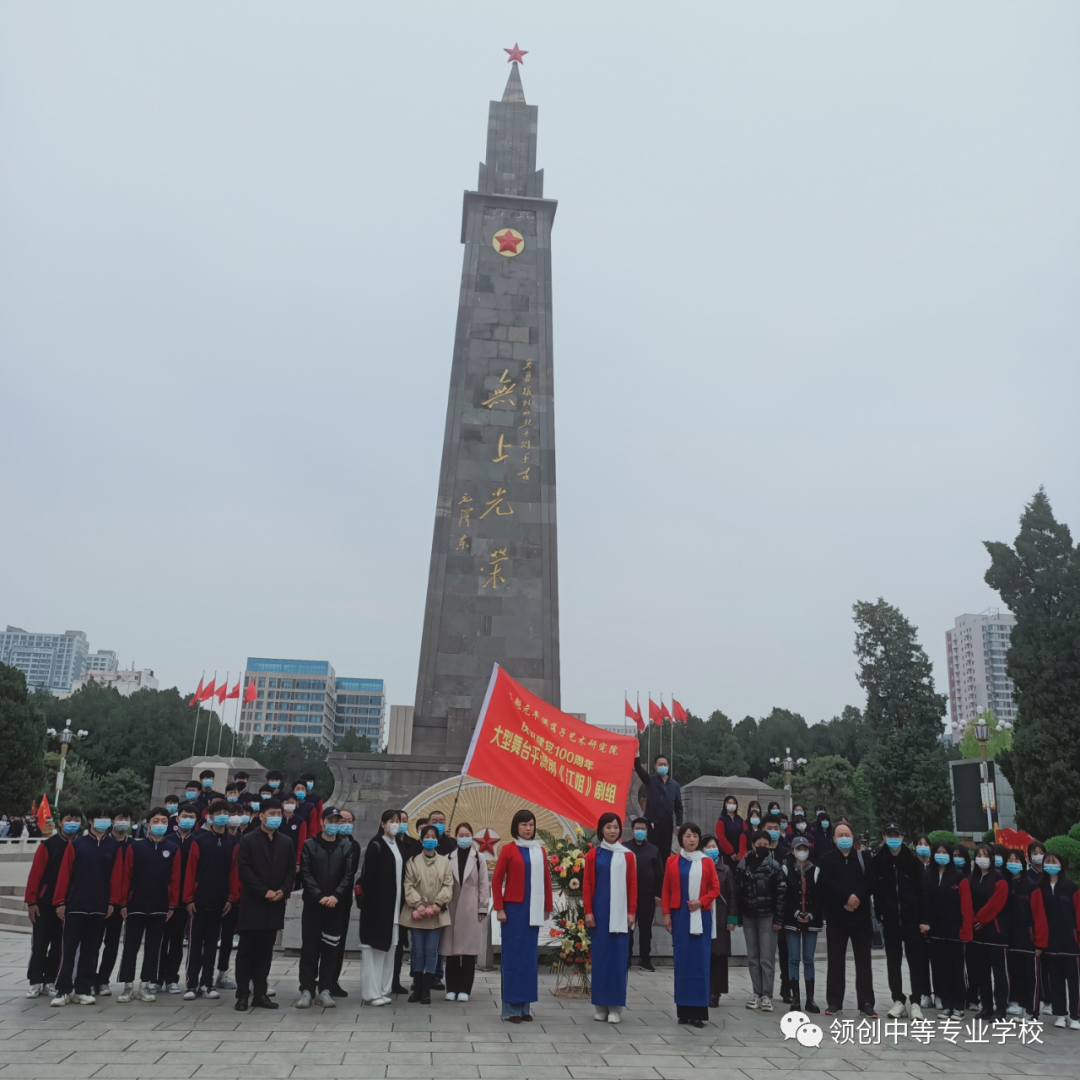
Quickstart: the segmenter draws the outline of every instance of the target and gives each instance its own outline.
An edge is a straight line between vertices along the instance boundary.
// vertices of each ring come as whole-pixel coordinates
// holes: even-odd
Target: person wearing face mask
[[[769,841],[768,847],[773,859],[782,867],[790,854],[790,847],[787,841],[782,817],[778,817],[780,804],[770,803],[763,829]],[[780,983],[780,998],[786,1005],[791,1003],[792,988],[789,979],[789,959],[787,949],[787,938],[785,933],[779,932],[777,936]],[[778,814],[773,813],[774,808]]]
[[[437,853],[450,858],[458,848],[453,837],[447,833],[446,814],[439,810],[432,810],[429,815],[427,823],[432,825],[437,829],[439,836],[437,848]],[[444,962],[442,954],[439,953],[434,983],[430,989],[438,991],[446,990],[443,981],[443,968]]]
[[[683,808],[680,785],[670,777],[670,763],[665,755],[657,755],[654,764],[655,773],[650,776],[640,761],[640,750],[635,757],[634,768],[641,782],[645,798],[643,815],[649,822],[648,839],[657,849],[663,859],[671,854],[673,829],[681,827],[683,820]]]
[[[198,780],[191,780],[186,783],[182,799],[180,803],[181,807],[187,806],[195,810],[197,819],[201,822],[203,815],[203,811],[199,804],[202,787]]]
[[[222,918],[217,963],[217,973],[213,987],[219,990],[236,990],[236,984],[229,977],[229,968],[239,916],[239,900],[230,909]],[[228,833],[239,841],[251,825],[250,813],[240,811],[250,805],[239,802],[239,788],[231,784],[227,790],[226,799],[230,807],[227,827]],[[229,799],[230,788],[237,795],[236,802]]]
[[[342,806],[340,810],[339,841],[346,844],[351,848],[353,855],[352,867],[353,871],[348,883],[348,892],[350,897],[342,914],[343,922],[343,929],[338,946],[338,954],[336,960],[336,968],[339,980],[343,967],[349,930],[352,905],[358,889],[356,881],[363,855],[363,850],[353,835],[355,821],[352,812]],[[336,981],[330,989],[330,993],[333,998],[348,998],[348,993],[340,986],[340,982]]]
[[[931,873],[937,871],[931,856],[931,846],[929,838],[924,834],[916,838],[914,852],[923,870],[923,884],[924,894],[928,885]],[[935,1005],[935,1000],[929,952],[925,946],[926,938],[924,934],[923,939],[924,948],[922,950],[922,977],[923,995],[919,1001],[920,1007],[924,1009]],[[936,1007],[941,1008],[940,999]]]
[[[769,846],[770,841],[767,833],[756,831],[749,835],[750,849],[738,865],[735,874],[740,920],[744,933],[753,992],[747,1003],[747,1008],[773,1011],[772,995],[774,983],[777,936],[782,926],[782,912],[785,899],[786,883],[779,864],[772,856]]]
[[[814,961],[817,939],[823,924],[823,906],[819,884],[820,870],[811,860],[811,847],[809,839],[803,835],[796,835],[791,842],[791,855],[782,865],[785,887],[781,918],[783,933],[787,941],[788,981],[791,988],[790,1011],[804,1010],[808,1013],[819,1013],[820,1009],[814,1000],[816,980]],[[805,1004],[800,1003],[799,979],[800,959],[802,963],[806,992]]]
[[[175,832],[177,825],[177,817],[180,801],[180,797],[176,795],[167,795],[164,800],[164,804],[166,811],[169,816],[169,828],[171,832]]]
[[[823,805],[817,805],[815,809],[815,820],[809,824],[809,834],[815,859],[820,866],[822,857],[834,848],[834,832],[830,814]]]
[[[314,791],[315,783],[315,775],[309,772],[303,772],[300,779],[304,782],[306,789],[305,803],[311,807],[311,820],[317,823],[322,819],[323,809],[323,797]]]
[[[1009,938],[1008,909],[1008,884],[993,865],[993,844],[981,843],[975,847],[975,868],[961,886],[961,900],[966,910],[972,910],[973,940],[967,951],[971,957],[970,971],[977,987],[981,1009],[978,1018],[985,1022],[1004,1019],[1008,1002],[1008,985],[1006,949]]]
[[[1027,853],[1029,865],[1027,875],[1033,889],[1038,888],[1041,881],[1042,867],[1046,849],[1044,845],[1038,841],[1029,842]],[[1040,962],[1038,966],[1040,987],[1041,1014],[1049,1014],[1051,1011],[1047,964]]]
[[[1007,952],[1007,968],[1009,984],[1009,1004],[1005,1012],[1012,1016],[1038,1016],[1038,998],[1037,959],[1035,955],[1034,928],[1031,900],[1033,889],[1027,875],[1022,852],[1013,850],[1008,852],[1004,869],[1009,889],[1009,938]]]
[[[78,836],[82,819],[81,808],[69,805],[61,810],[57,819],[58,827],[51,837],[36,846],[25,890],[24,901],[32,928],[31,951],[27,975],[30,988],[26,996],[32,998],[44,993],[51,998],[55,995],[55,982],[60,965],[63,922],[57,917],[52,900],[61,864],[71,840]]]
[[[624,962],[637,908],[637,876],[633,853],[621,844],[622,819],[614,812],[605,812],[599,819],[597,827],[598,846],[591,847],[587,853],[582,881],[585,922],[591,933],[591,1002],[594,1008],[594,1020],[620,1024],[622,1011],[626,1003],[627,967]]]
[[[1075,883],[1064,876],[1062,859],[1059,853],[1051,849],[1045,851],[1039,885],[1032,893],[1031,906],[1036,951],[1046,966],[1055,1027],[1080,1030],[1080,945],[1080,892]]]
[[[648,821],[640,816],[632,821],[632,838],[626,845],[634,855],[637,875],[637,909],[633,926],[629,931],[629,945],[628,968],[633,961],[634,931],[637,931],[639,946],[639,970],[643,972],[656,972],[651,960],[652,927],[656,909],[660,907],[664,870],[664,864],[655,846],[648,841]]]
[[[71,839],[63,854],[52,899],[56,914],[64,924],[61,960],[56,982],[56,993],[51,1002],[51,1007],[61,1007],[71,1002],[87,1005],[95,1004],[94,990],[96,977],[97,959],[106,919],[123,900],[125,862],[112,829],[112,808],[105,803],[90,807],[88,815],[90,827],[86,834]]]
[[[308,799],[308,790],[306,782],[302,779],[297,779],[292,786],[292,793],[296,803],[296,814],[305,824],[305,839],[317,833],[321,824],[320,818],[311,818],[315,805],[314,801]]]
[[[810,840],[809,830],[805,808],[802,804],[794,804],[792,810],[791,821],[787,829],[787,833],[789,840],[795,836],[800,835],[805,836]],[[813,846],[811,839],[811,855]]]
[[[827,950],[826,1015],[831,1017],[843,1010],[846,987],[846,963],[847,945],[850,940],[855,964],[856,998],[860,1012],[868,1019],[876,1018],[871,962],[871,904],[874,882],[873,862],[863,852],[854,850],[854,835],[849,824],[842,820],[835,827],[829,841],[834,846],[822,855],[814,854],[821,872],[819,878],[824,900],[824,915],[827,926],[826,943]]]
[[[347,928],[352,880],[355,872],[353,846],[340,836],[341,815],[337,807],[323,806],[321,832],[305,841],[301,855],[301,874],[303,886],[302,940],[299,969],[300,997],[295,1004],[296,1009],[310,1008],[313,1001],[324,1008],[337,1007],[330,990],[337,985],[339,946]]]
[[[449,907],[450,923],[442,931],[439,948],[440,956],[445,957],[446,1000],[467,1002],[472,992],[475,972],[475,962],[482,944],[482,930],[490,902],[490,888],[486,865],[482,863],[472,840],[473,831],[470,823],[462,822],[456,827],[454,839],[455,850],[449,857],[453,880],[453,889]]]
[[[184,946],[189,919],[186,907],[182,903],[165,925],[159,969],[160,981],[170,995],[184,992],[179,982],[180,967],[183,960]],[[172,834],[178,846],[178,856],[181,866],[180,875],[183,882],[194,837],[197,832],[197,814],[194,806],[181,804],[178,814],[176,832]]]
[[[732,873],[740,860],[745,856],[747,849],[746,824],[738,812],[738,803],[736,797],[729,794],[724,797],[722,814],[717,820],[715,828],[717,840],[724,861]]]
[[[242,895],[238,922],[239,942],[236,959],[236,998],[234,1009],[241,1012],[254,1008],[276,1009],[279,1005],[270,998],[268,983],[277,933],[284,927],[286,907],[295,877],[295,857],[291,842],[279,834],[283,816],[280,802],[275,798],[261,803],[259,830],[245,835],[239,842],[236,866]]]
[[[95,982],[94,996],[111,996],[110,979],[119,954],[121,936],[123,932],[124,920],[119,907],[115,907],[113,913],[106,919]],[[112,814],[113,818],[112,833],[120,848],[121,857],[124,857],[134,840],[131,833],[133,815],[131,809],[125,805],[113,807]]]
[[[362,949],[361,978],[362,997],[365,1003],[378,1006],[390,1004],[394,977],[394,956],[398,945],[399,929],[398,919],[403,897],[404,860],[397,841],[400,814],[398,810],[385,810],[382,815],[379,830],[367,846],[360,875],[360,914],[359,937]]]
[[[149,1002],[156,1001],[162,940],[166,924],[180,903],[181,871],[178,840],[168,830],[168,815],[165,807],[154,807],[148,816],[148,837],[128,845],[124,853],[125,863],[126,894],[121,910],[125,925],[123,953],[118,976],[121,988],[117,1001],[123,1003],[135,1000]],[[135,988],[136,960],[145,935],[140,987]]]
[[[250,788],[250,778],[248,772],[241,770],[235,773],[234,778],[234,782],[239,792],[239,801],[242,806],[246,807],[249,802],[255,797],[255,793]]]
[[[295,869],[294,892],[301,887],[300,876],[300,855],[303,844],[307,838],[307,832],[305,820],[301,814],[297,812],[298,802],[295,794],[289,792],[282,798],[281,803],[283,814],[283,819],[280,828],[280,835],[288,838],[294,847]]]
[[[904,844],[901,826],[893,821],[885,826],[881,845],[872,858],[874,877],[873,907],[883,930],[889,986],[893,1001],[887,1015],[894,1019],[906,1016],[922,1020],[921,1001],[926,991],[923,981],[923,937],[928,928],[923,866],[915,854]],[[902,962],[906,953],[911,992],[909,1005],[903,991]]]
[[[705,834],[701,841],[700,848],[713,863],[717,872],[720,888],[720,894],[713,903],[713,934],[710,946],[710,987],[709,1008],[719,1007],[721,995],[729,993],[728,963],[731,952],[731,932],[738,923],[739,910],[734,875],[724,862],[717,837]]]
[[[201,819],[206,817],[210,803],[224,798],[224,794],[214,789],[215,772],[210,769],[204,769],[199,774],[198,791],[195,803]]]
[[[763,816],[760,803],[755,799],[748,802],[746,819],[744,822],[744,831],[749,837],[749,833],[763,830]],[[749,840],[747,840],[746,849],[749,850],[750,846]]]
[[[412,858],[423,850],[419,837],[419,830],[428,822],[426,817],[418,818],[416,824],[417,836],[413,837],[409,831],[409,816],[404,810],[398,810],[397,815],[398,829],[396,840],[404,865]],[[399,929],[394,958],[392,994],[407,994],[411,992],[401,984],[401,974],[405,949],[410,947],[409,929],[402,927]],[[410,948],[410,976],[414,984],[418,985],[418,973],[413,966]]]
[[[954,865],[952,848],[943,841],[932,845],[931,862],[932,869],[925,880],[928,926],[926,946],[933,972],[934,986],[941,1001],[942,1017],[963,1019],[965,1014],[965,943],[971,939],[970,912],[961,901],[961,886],[965,880],[960,868]]]
[[[194,1000],[198,997],[216,999],[220,996],[214,985],[214,965],[223,916],[239,901],[238,840],[227,832],[229,803],[221,798],[208,804],[206,818],[209,828],[197,831],[188,855],[183,884],[183,900],[191,921],[189,932],[185,1000]]]

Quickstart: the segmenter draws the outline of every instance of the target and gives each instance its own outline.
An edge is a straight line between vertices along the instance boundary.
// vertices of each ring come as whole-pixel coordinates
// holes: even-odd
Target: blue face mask
[[[958,868],[964,868],[966,861],[963,857],[958,856],[954,856],[953,861],[954,865]]]
[[[160,837],[164,836],[168,828],[168,824],[158,823],[154,823],[150,825],[150,832],[153,837]]]
[[[341,823],[339,827],[339,835],[343,835],[348,836],[352,835],[353,829],[353,823]]]
[[[1006,864],[1007,871],[1011,874],[1016,875],[1020,873],[1022,869],[1021,863],[1010,862]]]
[[[195,819],[190,817],[179,817],[177,823],[179,828],[184,831],[192,829],[195,824]]]
[[[902,838],[898,837],[887,837],[885,841],[887,847],[892,851],[898,851],[902,844]]]
[[[778,817],[780,815],[780,811],[777,807],[769,811],[770,815]]]
[[[705,851],[706,856],[710,857],[714,863],[718,862],[720,853],[718,849],[714,848],[710,848]]]
[[[645,841],[647,837],[647,831],[643,829],[635,829],[633,833],[634,837],[636,841],[641,842]]]
[[[770,839],[770,841],[778,841],[780,834],[779,830],[773,829],[767,829],[766,833]]]
[[[268,781],[269,787],[275,790],[280,787],[280,781]]]
[[[756,815],[751,816],[750,821],[751,825],[758,826],[760,823],[760,816]]]
[[[943,867],[948,865],[950,861],[950,858],[948,854],[939,852],[934,855],[934,860],[936,864]]]
[[[665,765],[657,765],[656,768],[656,773],[661,776],[666,776],[669,771],[669,766]]]
[[[472,836],[459,836],[457,839],[457,844],[459,848],[466,850],[472,847]]]
[[[99,832],[108,832],[112,825],[111,819],[105,818],[98,818],[93,820],[93,828]]]
[[[340,831],[340,823],[326,823],[323,828],[327,834],[331,836],[337,836]]]
[[[298,801],[303,801],[306,795],[306,789],[302,789],[293,793]]]
[[[1057,875],[1061,869],[1060,865],[1056,864],[1050,864],[1044,862],[1043,869],[1046,873],[1052,877]]]
[[[249,814],[242,814],[241,817],[241,824],[245,825],[249,824],[251,819]]]
[[[249,802],[249,806],[252,812],[257,812],[261,804],[259,800],[252,800]]]
[[[930,848],[926,845],[917,845],[915,850],[917,855],[921,857],[929,857],[930,853]]]
[[[166,805],[167,813],[171,816],[176,815],[178,808],[178,804],[170,803]]]
[[[438,842],[436,838],[425,838],[422,842],[423,848],[426,850],[435,850]]]
[[[206,789],[211,788],[213,782],[212,778],[203,778],[202,781],[202,786]]]
[[[185,798],[189,801],[194,801],[198,796],[198,791],[189,789],[185,791]]]
[[[820,819],[820,824],[823,829],[828,829],[830,825],[830,820],[827,818]]]
[[[433,823],[433,827],[438,831],[440,837],[444,835],[445,829],[445,823]]]
[[[836,839],[836,845],[839,850],[844,851],[849,851],[853,846],[853,837],[844,836]]]
[[[229,818],[229,814],[216,814],[213,818],[213,824],[218,827],[223,827],[227,826]]]
[[[234,803],[238,802],[238,796],[227,796],[226,798],[229,803]]]
[[[63,822],[62,828],[64,833],[69,836],[77,834],[80,827],[80,822],[72,821]]]
[[[265,820],[266,827],[272,830],[275,830],[279,828],[282,822],[282,817],[274,815],[276,816],[268,816]]]
[[[307,791],[311,791],[313,789],[314,783],[313,781],[306,781],[306,787]]]
[[[1004,862],[1003,857],[999,855],[995,855],[994,861],[995,867],[999,869],[1002,868]]]

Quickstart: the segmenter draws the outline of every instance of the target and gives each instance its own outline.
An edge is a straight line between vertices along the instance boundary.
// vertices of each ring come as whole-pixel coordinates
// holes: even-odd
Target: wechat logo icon
[[[817,1025],[811,1022],[809,1016],[802,1012],[794,1011],[786,1014],[780,1019],[780,1024],[785,1040],[795,1038],[803,1047],[816,1047],[820,1045],[823,1039],[822,1029]]]

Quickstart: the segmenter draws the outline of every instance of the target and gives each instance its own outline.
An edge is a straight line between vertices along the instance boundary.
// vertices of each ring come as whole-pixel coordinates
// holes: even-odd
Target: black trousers
[[[1068,1016],[1074,1020],[1080,1019],[1080,1003],[1077,998],[1080,993],[1080,958],[1073,954],[1051,954],[1044,952],[1041,958],[1047,969],[1052,1009],[1054,1016]]]
[[[903,995],[902,961],[906,951],[911,991],[911,1000],[917,1005],[927,991],[923,979],[923,958],[924,946],[923,937],[917,926],[888,920],[882,923],[886,957],[888,982],[893,1001],[906,1002],[907,998]]]
[[[121,983],[134,983],[137,956],[145,934],[145,941],[140,979],[146,983],[158,984],[162,941],[166,925],[166,914],[129,913],[126,923],[123,949],[118,978]]]
[[[395,952],[394,962],[393,981],[392,985],[397,986],[401,985],[400,979],[403,962],[404,951],[408,940],[408,931],[404,928],[399,928],[398,943]],[[410,974],[415,974],[412,970]]]
[[[780,991],[782,996],[790,991],[789,962],[789,957],[786,932],[782,929],[778,934],[778,957],[780,980]]]
[[[710,954],[710,997],[715,1000],[721,995],[729,992],[728,973],[728,956],[724,955]]]
[[[237,948],[235,978],[237,985],[236,998],[246,997],[251,993],[258,997],[266,995],[278,929],[256,929],[254,930],[241,930],[239,934],[240,940]]]
[[[121,938],[124,927],[124,923],[119,906],[105,922],[101,954],[98,963],[96,979],[99,985],[109,983],[119,953]]]
[[[160,983],[164,985],[178,983],[189,918],[186,908],[181,906],[174,910],[173,916],[166,924],[163,940],[161,958],[159,969]]]
[[[474,984],[476,956],[453,955],[445,957],[445,979],[447,992],[471,994]]]
[[[873,1007],[875,1002],[871,966],[871,927],[851,927],[833,922],[828,925],[826,934],[827,954],[826,1000],[830,1009],[839,1009],[843,1007],[846,984],[846,961],[847,947],[850,939],[855,963],[856,979],[856,1004],[861,1009],[865,1006]]]
[[[673,834],[672,822],[669,818],[667,821],[656,825],[650,822],[647,826],[647,840],[656,847],[665,863],[668,857],[672,854]]]
[[[27,978],[30,985],[55,984],[60,964],[64,924],[56,914],[54,907],[49,903],[38,905],[39,913],[32,926],[31,950]]]
[[[934,985],[937,995],[941,1000],[943,1009],[960,1010],[964,1009],[966,1004],[966,993],[964,944],[958,940],[931,938],[926,942],[926,951],[933,969]]]
[[[233,948],[233,941],[239,917],[239,904],[234,904],[230,911],[222,917],[220,933],[220,943],[218,956],[217,967],[220,972],[228,971]]]
[[[340,972],[337,962],[339,946],[343,936],[342,906],[327,908],[315,902],[304,901],[301,924],[302,939],[299,964],[299,984],[301,991],[306,990],[314,996],[317,992],[333,988],[337,983]]]
[[[655,912],[655,906],[651,902],[652,898],[650,897],[650,906],[639,909],[636,915],[635,924],[628,934],[629,944],[628,964],[632,961],[634,948],[634,937],[636,932],[638,938],[640,963],[645,964],[651,962],[652,924]]]
[[[106,922],[105,914],[89,914],[68,912],[64,921],[61,960],[56,985],[58,995],[73,992],[90,996],[97,984],[97,961]]]
[[[971,960],[970,970],[975,979],[981,1009],[1004,1014],[1009,1002],[1009,985],[1005,947],[972,942],[967,950]]]
[[[188,953],[186,973],[186,984],[189,991],[201,987],[212,987],[214,979],[214,966],[223,913],[221,908],[196,907],[195,912],[191,919],[188,937]]]
[[[1010,990],[1010,1000],[1021,1006],[1027,1014],[1038,1015],[1039,1001],[1039,983],[1037,972],[1040,961],[1032,951],[1020,951],[1009,948],[1007,958],[1007,966]]]

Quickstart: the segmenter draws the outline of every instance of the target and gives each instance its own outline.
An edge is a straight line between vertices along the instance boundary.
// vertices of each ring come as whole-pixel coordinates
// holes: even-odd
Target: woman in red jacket
[[[1044,855],[1038,887],[1031,892],[1031,910],[1036,950],[1046,967],[1056,1027],[1080,1030],[1080,980],[1078,973],[1080,958],[1080,892],[1074,882],[1062,878],[1062,860],[1057,852],[1048,849]]]
[[[975,847],[975,866],[970,875],[960,884],[961,908],[971,912],[972,942],[968,947],[971,958],[970,968],[978,989],[981,1008],[977,1018],[986,1022],[1005,1019],[1009,992],[1006,952],[1009,939],[1008,884],[994,866],[994,845],[983,843]]]
[[[502,998],[502,1017],[515,1024],[533,1020],[529,1005],[538,999],[538,937],[540,927],[553,909],[551,882],[543,843],[535,838],[536,822],[532,812],[523,808],[514,814],[511,825],[512,843],[502,844],[492,882],[493,905],[501,927],[502,949],[501,976]]]
[[[672,936],[675,974],[674,993],[679,1023],[700,1028],[709,1017],[711,940],[713,935],[713,903],[720,894],[719,879],[713,863],[699,848],[702,832],[698,825],[687,822],[677,831],[681,852],[668,858],[662,891],[662,905],[665,927]]]

